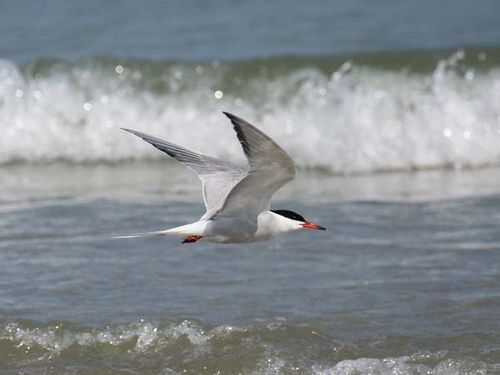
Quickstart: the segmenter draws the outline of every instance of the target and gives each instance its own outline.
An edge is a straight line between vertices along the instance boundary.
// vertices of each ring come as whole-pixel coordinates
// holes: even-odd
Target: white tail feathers
[[[207,222],[199,222],[201,221],[189,224],[161,231],[157,231],[117,236],[111,238],[115,239],[124,239],[144,237],[169,236],[202,236]]]
[[[133,234],[116,236],[112,237],[112,239],[127,239],[131,238],[148,237],[163,236],[167,235],[171,235],[174,233],[168,233],[168,229],[167,231],[158,231],[142,233]]]

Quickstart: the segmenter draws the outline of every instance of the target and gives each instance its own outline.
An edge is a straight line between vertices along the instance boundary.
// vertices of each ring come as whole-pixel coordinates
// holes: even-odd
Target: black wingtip
[[[222,111],[222,113],[232,121],[236,121],[241,120],[238,116],[235,115],[225,111]]]
[[[241,119],[234,115],[228,112],[223,111],[222,113],[231,121],[233,125],[237,126],[240,119],[241,121]]]
[[[238,117],[228,112],[224,111],[222,111],[223,114],[227,116],[230,120],[237,135],[239,141],[242,147],[244,152],[246,155],[250,155],[251,151],[246,138],[244,131],[242,130],[241,123],[246,123],[245,121]]]
[[[235,116],[232,114],[228,112],[224,111],[221,112],[232,122],[235,120]]]

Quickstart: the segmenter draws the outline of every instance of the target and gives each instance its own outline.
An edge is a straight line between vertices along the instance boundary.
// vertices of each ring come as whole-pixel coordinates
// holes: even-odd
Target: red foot
[[[191,235],[187,237],[186,237],[182,243],[193,243],[197,241],[202,238],[201,236]]]

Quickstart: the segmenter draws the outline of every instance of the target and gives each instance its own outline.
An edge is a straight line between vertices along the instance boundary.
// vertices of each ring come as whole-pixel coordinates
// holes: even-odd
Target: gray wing
[[[295,177],[296,172],[293,160],[287,153],[268,136],[254,126],[233,114],[223,112],[231,121],[250,165],[250,169],[247,173],[234,187],[228,195],[221,209],[217,214],[226,216],[243,215],[255,216],[264,211],[269,209],[271,199],[275,192]]]
[[[239,167],[212,157],[197,153],[182,147],[144,133],[128,129],[122,128],[122,129],[139,137],[178,161],[195,172],[202,181],[202,189],[204,202],[207,210],[207,214],[214,212],[221,208],[228,194],[239,181],[245,177],[246,171]]]

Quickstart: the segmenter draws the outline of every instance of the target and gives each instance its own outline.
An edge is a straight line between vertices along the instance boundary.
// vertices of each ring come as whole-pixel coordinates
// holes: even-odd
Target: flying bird
[[[242,168],[227,162],[195,152],[147,134],[138,131],[122,128],[124,130],[137,136],[178,161],[195,172],[201,180],[203,197],[206,208],[206,212],[198,221],[185,225],[165,230],[117,237],[118,238],[130,238],[146,236],[179,236],[184,237],[183,243],[193,243],[200,240],[219,243],[238,243],[268,240],[279,234],[305,229],[326,230],[322,226],[309,222],[302,216],[290,210],[270,210],[270,202],[274,193],[295,177],[296,171],[292,158],[275,142],[268,136],[251,124],[233,114],[222,112],[230,119],[249,164],[249,168]]]

